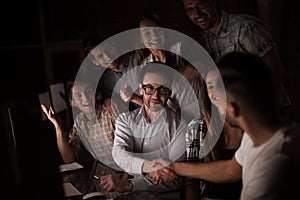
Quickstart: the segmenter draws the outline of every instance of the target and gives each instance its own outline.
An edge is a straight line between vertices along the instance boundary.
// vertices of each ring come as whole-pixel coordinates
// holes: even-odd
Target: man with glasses
[[[139,87],[139,91],[143,101],[141,108],[121,114],[116,122],[115,138],[112,153],[114,159],[117,164],[127,172],[134,175],[134,179],[121,187],[117,187],[118,183],[113,180],[107,181],[107,190],[114,189],[120,192],[131,192],[121,199],[140,199],[144,198],[151,199],[180,199],[180,192],[183,187],[184,177],[178,177],[174,174],[167,174],[160,170],[160,166],[153,165],[152,160],[161,157],[170,160],[185,161],[185,134],[187,126],[177,113],[167,106],[167,101],[172,93],[171,89],[172,77],[172,69],[166,66],[155,63],[149,63],[144,66],[141,72],[142,81]],[[163,178],[157,182],[149,178],[159,174]],[[167,180],[171,181],[167,183],[160,183]]]
[[[273,80],[276,85],[276,90],[280,98],[281,109],[285,109],[291,104],[283,86],[282,78],[283,70],[280,56],[276,44],[259,19],[249,15],[233,14],[229,14],[223,10],[218,10],[216,6],[216,0],[182,0],[186,12],[191,21],[203,30],[195,39],[206,49],[214,61],[218,63],[221,57],[228,53],[235,51],[255,54],[263,59],[270,68],[272,73]]]

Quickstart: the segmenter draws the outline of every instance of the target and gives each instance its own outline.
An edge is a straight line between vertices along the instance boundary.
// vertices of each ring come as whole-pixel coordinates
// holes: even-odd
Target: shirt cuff
[[[133,168],[129,171],[132,173],[142,175],[142,169],[143,163],[146,161],[143,159],[139,158],[135,157],[134,159],[133,157],[132,164],[133,162],[132,167]]]

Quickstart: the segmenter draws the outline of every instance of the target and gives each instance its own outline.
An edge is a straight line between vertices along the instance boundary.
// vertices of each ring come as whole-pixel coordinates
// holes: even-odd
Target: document
[[[71,183],[63,183],[64,196],[67,197],[83,196],[82,195],[82,193]]]
[[[68,100],[66,96],[66,93],[64,88],[64,84],[62,83],[55,83],[57,84],[52,84],[50,85],[50,89],[52,100],[53,105],[55,112],[59,113],[60,112],[68,108],[67,107],[66,101]]]
[[[43,92],[45,93],[41,93],[37,96],[39,96],[39,99],[40,105],[44,104],[48,109],[51,105],[50,95],[49,92]],[[43,121],[47,120],[48,119],[44,112],[42,111],[41,110],[42,114],[42,117]]]
[[[86,194],[81,198],[84,200],[95,197],[99,197],[97,199],[101,198],[99,199],[105,199],[103,200],[107,199],[105,194],[101,192],[93,192],[91,193]]]
[[[73,162],[69,164],[61,164],[59,167],[61,173],[64,172],[68,171],[75,170],[83,168],[84,167],[76,162]]]

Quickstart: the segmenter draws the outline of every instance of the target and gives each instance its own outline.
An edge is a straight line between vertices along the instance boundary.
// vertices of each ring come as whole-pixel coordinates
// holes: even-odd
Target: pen
[[[93,179],[94,178],[97,180],[101,179],[98,177],[99,176],[93,175]]]

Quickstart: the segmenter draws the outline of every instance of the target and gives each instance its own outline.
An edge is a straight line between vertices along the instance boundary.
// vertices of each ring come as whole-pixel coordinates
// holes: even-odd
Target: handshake
[[[142,169],[143,173],[147,174],[147,176],[157,183],[165,183],[173,181],[178,178],[178,176],[172,169],[172,163],[162,158],[158,158],[151,161],[144,161]],[[127,178],[122,177],[118,174],[107,174],[109,175],[101,176],[100,179],[100,183],[105,191],[107,192],[111,192],[116,191],[122,193],[127,192],[131,192],[132,190],[133,185],[127,179]]]
[[[149,177],[157,183],[165,183],[173,181],[178,178],[178,176],[174,171],[172,168],[172,163],[162,158],[158,158],[151,161],[145,161],[142,168],[143,173],[149,174],[148,175]]]

